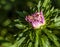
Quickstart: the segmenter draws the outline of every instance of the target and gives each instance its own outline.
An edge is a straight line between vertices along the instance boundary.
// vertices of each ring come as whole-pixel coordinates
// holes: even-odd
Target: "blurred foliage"
[[[0,47],[59,47],[60,43],[60,31],[59,33],[60,29],[60,0],[51,0],[51,3],[50,0],[39,0],[41,1],[37,0],[0,0]],[[30,24],[25,21],[25,16],[29,14],[31,14],[37,11],[38,10],[40,10],[37,8],[41,8],[39,9],[43,10],[44,15],[46,22],[46,26],[44,26],[44,29],[42,26],[41,33],[39,32],[38,34],[38,31],[41,31],[39,30],[36,31],[36,33],[34,29],[31,29],[33,28],[29,25]],[[36,36],[37,33],[39,36]],[[56,8],[58,9],[55,9]]]
[[[56,8],[60,9],[60,0],[51,0],[52,2],[52,6],[53,4]]]

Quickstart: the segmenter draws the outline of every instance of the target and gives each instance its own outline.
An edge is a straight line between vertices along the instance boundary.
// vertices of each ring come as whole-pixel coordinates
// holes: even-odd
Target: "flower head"
[[[36,29],[41,27],[41,26],[45,24],[45,21],[42,10],[41,12],[37,12],[31,15],[26,16],[25,20],[30,23],[31,23],[32,27]]]

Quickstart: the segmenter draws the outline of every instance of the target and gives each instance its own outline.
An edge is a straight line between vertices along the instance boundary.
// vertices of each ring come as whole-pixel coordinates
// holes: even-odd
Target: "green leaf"
[[[43,47],[51,47],[50,43],[48,39],[44,34],[41,39]]]
[[[22,12],[16,11],[22,19],[23,17],[24,19],[24,13]]]
[[[51,9],[47,11],[45,15],[47,19],[51,17],[54,11],[54,7],[51,8]]]
[[[26,26],[22,24],[15,24],[15,26],[19,29],[24,29]]]
[[[58,18],[57,16],[59,15],[56,15],[54,19],[52,20],[54,20],[52,24],[47,27],[55,29],[60,29],[60,15]]]
[[[45,7],[49,4],[47,3],[50,3],[50,0],[44,0],[43,5],[43,7]]]
[[[50,13],[50,10],[48,10],[45,15],[45,17],[48,17]]]
[[[33,36],[31,31],[29,35],[31,40],[33,40]]]
[[[53,6],[50,11],[51,12],[53,12],[54,8]]]
[[[18,42],[17,40],[14,45],[10,46],[11,47],[19,47],[23,42],[26,38],[27,37],[25,37],[21,38]]]
[[[18,41],[16,41],[17,46],[20,46],[26,38],[27,37],[24,37],[22,38]]]
[[[21,39],[19,38],[22,37],[24,32],[23,32],[21,33],[20,33],[16,39],[17,40]]]
[[[6,43],[2,43],[2,47],[8,47],[12,45],[11,43],[5,42]]]
[[[52,31],[47,30],[43,31],[46,33],[51,40],[52,41],[53,41],[56,46],[59,47],[59,43],[57,37],[50,32]]]
[[[59,17],[55,17],[54,20],[54,22],[60,22],[60,15]]]
[[[38,10],[39,13],[40,11],[41,1],[39,1],[37,6]]]
[[[39,43],[39,33],[41,33],[40,30],[36,29],[36,33],[35,31],[36,35],[35,40],[35,47],[38,47]]]
[[[54,23],[53,23],[47,27],[50,27],[48,28],[60,29],[60,17],[54,19]]]
[[[28,47],[32,47],[32,42],[29,42]]]
[[[55,23],[55,26],[60,27],[60,22],[56,22],[58,23]]]
[[[4,36],[7,34],[7,28],[6,30],[5,28],[1,30],[1,35]]]
[[[11,20],[10,19],[6,19],[3,23],[3,26],[8,26],[11,22]]]

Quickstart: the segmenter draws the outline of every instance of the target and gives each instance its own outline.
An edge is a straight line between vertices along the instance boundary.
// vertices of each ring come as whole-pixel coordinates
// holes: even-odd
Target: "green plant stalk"
[[[39,36],[41,33],[40,29],[36,29],[35,32],[36,30],[35,34],[36,32],[35,43],[35,47],[38,47],[39,45]]]
[[[39,1],[37,6],[38,10],[39,13],[40,11],[41,1]]]

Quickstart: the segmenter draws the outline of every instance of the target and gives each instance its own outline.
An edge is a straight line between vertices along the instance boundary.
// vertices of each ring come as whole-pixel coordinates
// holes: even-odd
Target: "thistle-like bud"
[[[37,29],[44,25],[45,25],[45,21],[42,10],[41,12],[37,12],[31,15],[26,16],[25,20],[31,24],[34,29]]]

